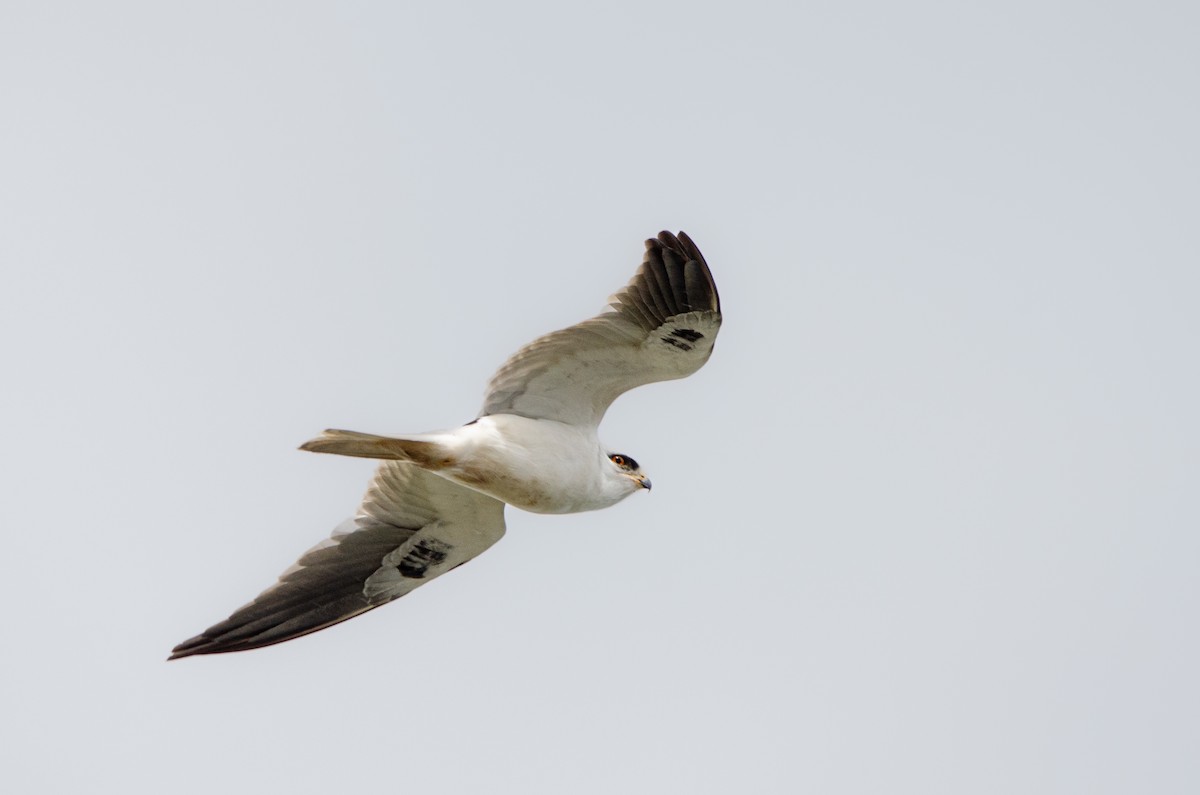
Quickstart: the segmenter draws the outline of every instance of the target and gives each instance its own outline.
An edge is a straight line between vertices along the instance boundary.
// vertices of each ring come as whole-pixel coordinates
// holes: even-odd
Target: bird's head
[[[642,471],[637,462],[630,456],[619,453],[609,453],[608,459],[617,477],[622,479],[626,483],[630,493],[640,489],[651,490],[651,481]]]

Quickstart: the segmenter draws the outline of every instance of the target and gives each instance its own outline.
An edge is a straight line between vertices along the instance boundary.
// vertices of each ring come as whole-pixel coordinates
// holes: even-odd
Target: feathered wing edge
[[[365,579],[380,567],[384,557],[410,539],[417,530],[385,525],[371,525],[340,534],[312,548],[271,587],[223,621],[175,647],[169,660],[187,656],[248,650],[294,639],[359,615],[377,606],[368,601],[363,592]]]
[[[638,385],[688,376],[707,361],[721,323],[719,294],[705,259],[691,239],[683,231],[677,236],[665,231],[647,241],[643,263],[627,285],[609,298],[607,309],[598,316],[541,337],[521,348],[501,366],[488,383],[481,415],[507,413],[574,424],[598,424],[608,406],[620,394]]]
[[[673,317],[691,312],[720,312],[719,294],[707,262],[692,240],[682,230],[677,236],[663,230],[656,238],[645,240],[646,252],[641,266],[628,284],[609,299],[611,309],[636,323],[645,332],[652,332]]]
[[[276,644],[324,629],[387,603],[479,555],[504,534],[503,503],[403,463],[388,462],[380,466],[356,518],[340,525],[331,537],[311,548],[271,587],[226,619],[174,648],[169,659],[253,649]]]

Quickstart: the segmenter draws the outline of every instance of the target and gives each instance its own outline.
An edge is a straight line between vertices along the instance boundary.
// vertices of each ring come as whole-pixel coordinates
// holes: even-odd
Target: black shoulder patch
[[[665,343],[686,352],[692,350],[693,346],[690,344],[668,336],[665,336],[660,339]]]
[[[661,337],[662,341],[685,352],[692,350],[696,341],[703,338],[703,334],[693,329],[676,329],[669,334],[671,335]]]
[[[695,342],[705,336],[703,334],[693,329],[679,329],[672,332],[671,336],[685,340],[689,342]]]
[[[445,561],[453,547],[445,542],[430,538],[421,540],[399,564],[397,568],[404,577],[419,579],[424,578],[429,567],[439,565]]]

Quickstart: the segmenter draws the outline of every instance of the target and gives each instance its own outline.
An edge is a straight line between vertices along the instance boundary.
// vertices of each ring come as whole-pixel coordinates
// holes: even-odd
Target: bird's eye
[[[613,462],[614,463],[619,466],[624,466],[626,462],[624,457],[618,454],[615,454],[610,457]]]

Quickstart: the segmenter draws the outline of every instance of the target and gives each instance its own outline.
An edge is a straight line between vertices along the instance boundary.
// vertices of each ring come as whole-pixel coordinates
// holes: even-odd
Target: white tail
[[[444,446],[436,442],[383,436],[339,429],[327,429],[319,436],[301,445],[299,449],[306,451],[376,459],[407,461],[429,469],[440,469],[451,463],[444,453]]]

